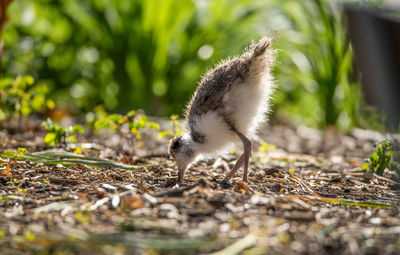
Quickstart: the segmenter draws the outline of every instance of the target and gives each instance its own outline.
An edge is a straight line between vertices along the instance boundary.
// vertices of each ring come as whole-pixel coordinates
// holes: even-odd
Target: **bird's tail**
[[[263,76],[269,75],[275,58],[275,51],[271,47],[274,36],[265,36],[257,42],[253,42],[249,47],[247,51],[247,60],[249,64],[249,74],[248,78],[253,79],[258,79]]]
[[[255,58],[256,58],[265,54],[265,53],[270,46],[272,42],[272,40],[271,39],[267,37],[262,37],[257,43],[253,43],[251,47],[253,52],[252,53],[252,57]]]

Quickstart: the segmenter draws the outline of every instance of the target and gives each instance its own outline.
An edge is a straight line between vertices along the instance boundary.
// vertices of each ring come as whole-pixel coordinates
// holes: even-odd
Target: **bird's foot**
[[[164,186],[165,187],[172,187],[176,185],[180,186],[179,187],[186,184],[183,183],[183,182],[176,178],[168,178],[165,183]]]
[[[232,188],[235,184],[235,182],[233,182],[228,179],[224,179],[221,181],[219,181],[215,179],[211,180],[216,183],[223,189],[228,189]]]

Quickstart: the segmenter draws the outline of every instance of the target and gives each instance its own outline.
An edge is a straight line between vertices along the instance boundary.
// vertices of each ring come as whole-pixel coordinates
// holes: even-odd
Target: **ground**
[[[371,154],[374,142],[384,138],[381,133],[357,129],[347,135],[341,134],[332,128],[322,131],[301,127],[296,128],[276,125],[265,127],[254,143],[248,185],[241,181],[241,171],[229,182],[221,181],[226,173],[233,165],[240,153],[234,152],[213,160],[199,162],[188,171],[183,183],[178,183],[176,165],[166,154],[168,139],[157,139],[154,130],[144,134],[142,140],[135,144],[113,133],[97,135],[86,134],[78,139],[84,149],[81,153],[87,156],[138,166],[133,170],[111,167],[95,167],[83,164],[46,164],[29,161],[3,159],[2,175],[0,179],[0,239],[1,253],[20,254],[207,254],[329,254],[400,254],[400,186],[389,172],[380,177],[361,170],[363,159]],[[8,127],[0,130],[0,148],[2,152],[23,147],[32,152],[50,149],[42,144],[44,130],[32,127],[29,131]],[[57,150],[74,151],[73,144]],[[4,172],[9,164],[9,173]]]

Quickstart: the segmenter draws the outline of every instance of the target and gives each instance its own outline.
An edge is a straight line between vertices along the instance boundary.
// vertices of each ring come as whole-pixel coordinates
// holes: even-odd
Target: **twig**
[[[52,203],[39,207],[32,209],[33,213],[38,214],[44,212],[55,211],[59,211],[64,209],[68,207],[77,206],[79,205],[79,201],[62,201],[60,202],[56,202]]]
[[[296,181],[300,184],[302,188],[306,189],[307,191],[311,193],[315,193],[315,191],[314,191],[304,182],[299,178],[293,174],[291,174],[292,179]]]
[[[400,183],[397,182],[385,177],[381,176],[378,175],[374,173],[374,174],[373,176],[378,179],[381,180],[387,181],[388,182],[392,184],[400,184]]]
[[[256,240],[255,236],[251,233],[249,233],[249,234],[242,238],[238,240],[232,244],[225,248],[217,252],[209,254],[212,255],[231,255],[238,254],[244,250],[256,244]]]
[[[120,198],[127,195],[131,194],[135,192],[135,190],[127,190],[129,191],[122,192],[118,194],[113,194],[111,195],[98,200],[89,207],[88,210],[91,211],[98,209],[101,205],[103,205],[108,202],[112,200],[115,196],[118,196]]]

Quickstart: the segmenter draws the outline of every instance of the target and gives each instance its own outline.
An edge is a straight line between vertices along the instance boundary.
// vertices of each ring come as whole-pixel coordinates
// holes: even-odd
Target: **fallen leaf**
[[[11,159],[9,159],[7,164],[4,170],[0,172],[0,175],[3,176],[12,176],[10,169],[11,163]]]
[[[125,199],[123,200],[122,204],[122,208],[127,209],[138,209],[143,207],[144,205],[144,203],[142,199],[138,196],[132,196]]]
[[[253,194],[254,193],[253,190],[249,187],[248,186],[244,181],[241,180],[237,182],[234,188],[234,191],[239,192],[239,191],[243,193],[249,194]]]

